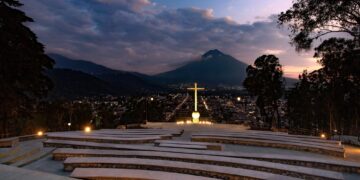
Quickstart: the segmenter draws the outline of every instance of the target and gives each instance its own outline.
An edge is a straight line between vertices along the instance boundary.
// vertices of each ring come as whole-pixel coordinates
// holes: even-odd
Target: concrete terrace
[[[217,124],[205,125],[166,123],[148,123],[145,129],[115,130],[111,129],[97,130],[87,133],[81,131],[48,133],[47,137],[18,142],[14,147],[0,148],[0,162],[4,165],[0,166],[0,179],[19,179],[29,177],[41,179],[76,178],[92,179],[113,178],[165,179],[169,177],[196,179],[241,179],[245,178],[252,179],[360,179],[360,148],[356,147],[343,145],[336,141],[329,141],[314,137],[289,135],[282,133],[251,131],[240,125]],[[338,152],[344,151],[344,157],[323,152],[323,150],[332,150]],[[263,143],[267,141],[277,145],[267,146],[255,144],[259,142]],[[301,144],[301,147],[311,148],[310,153],[307,149],[299,148],[293,144]],[[194,137],[202,137],[201,142],[194,142]],[[240,143],[239,139],[244,139],[252,144]],[[225,140],[213,141],[212,138],[229,138]],[[150,176],[151,172],[156,175]],[[137,177],[133,175],[136,171]]]

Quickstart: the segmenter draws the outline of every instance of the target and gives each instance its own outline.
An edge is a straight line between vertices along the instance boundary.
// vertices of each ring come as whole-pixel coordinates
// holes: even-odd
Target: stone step
[[[110,137],[127,138],[142,138],[146,137],[151,138],[155,138],[160,137],[160,139],[164,140],[168,140],[172,139],[173,135],[169,134],[156,134],[148,135],[144,134],[146,135],[138,134],[109,134],[97,133],[93,133],[92,136],[103,137]]]
[[[160,136],[160,139],[167,140],[172,139],[172,136],[174,135],[168,134],[120,134],[112,133],[108,134],[96,131],[92,131],[91,133],[79,132],[70,132],[65,134],[68,136],[84,136],[101,137],[120,138],[154,138],[159,139]],[[65,133],[51,133],[50,137],[51,136],[58,135],[62,136]]]
[[[193,136],[191,141],[202,142],[222,143],[227,144],[236,144],[254,146],[280,148],[299,151],[304,151],[316,153],[333,156],[340,157],[345,157],[345,153],[344,149],[337,148],[333,148],[321,146],[304,144],[292,142],[284,142],[267,140],[263,140],[244,138],[236,138],[224,137],[202,136]]]
[[[0,163],[8,165],[10,165],[17,162],[18,161],[20,161],[24,159],[33,155],[34,154],[39,152],[40,150],[40,148],[33,148],[31,149],[23,149],[23,150],[18,152],[18,153],[12,155],[5,158],[2,158],[0,161]]]
[[[180,136],[183,132],[184,130],[180,129],[182,130],[163,129],[127,129],[123,130],[119,129],[100,129],[99,131],[105,132],[118,133],[125,133],[132,134],[130,133],[137,134],[147,134],[145,133],[152,134],[171,134],[175,136]]]
[[[220,134],[216,133],[195,133],[197,134],[192,134],[192,136],[205,136],[220,137],[239,138],[256,139],[263,140],[267,140],[283,142],[288,142],[305,144],[310,145],[322,146],[332,148],[336,148],[343,149],[343,147],[340,142],[330,143],[324,143],[328,140],[319,140],[321,141],[313,140],[303,140],[295,138],[289,138],[277,136],[266,135],[262,135],[242,134],[237,133],[235,134],[228,134],[224,133]]]
[[[207,150],[207,146],[202,145],[198,145],[184,144],[179,144],[163,143],[159,143],[161,144],[156,145],[160,147],[177,148],[191,149],[202,150]]]
[[[322,158],[312,157],[298,156],[282,155],[278,154],[256,153],[231,152],[225,151],[208,151],[198,150],[171,148],[155,147],[139,145],[130,145],[118,144],[100,143],[88,142],[76,141],[54,140],[48,140],[43,142],[45,147],[69,148],[92,149],[102,149],[121,150],[144,151],[171,152],[175,153],[192,154],[207,155],[227,157],[243,158],[259,160],[272,162],[276,162],[286,164],[295,165],[318,168],[335,171],[344,172],[360,173],[360,164],[353,162],[344,160],[339,158],[333,159],[329,158],[325,160]]]
[[[314,142],[318,143],[327,144],[337,145],[341,145],[341,141],[333,140],[323,139],[317,136],[294,135],[290,135],[286,133],[278,132],[257,131],[251,130],[247,130],[245,131],[232,132],[226,131],[221,132],[215,131],[208,131],[197,133],[192,134],[195,135],[199,135],[210,134],[215,136],[222,135],[234,135],[232,136],[240,135],[244,135],[256,137],[264,137],[278,139],[288,139],[298,141],[309,142],[314,143]]]
[[[199,176],[190,175],[177,173],[173,173],[161,171],[142,170],[134,169],[126,169],[104,168],[74,168],[76,169],[72,172],[70,176],[75,178],[88,179],[125,179],[148,180],[155,180],[153,179],[160,180],[212,180],[216,180],[216,178],[211,178]]]
[[[304,139],[312,141],[316,141],[328,143],[339,144],[340,141],[334,140],[323,139],[318,136],[300,135],[296,135],[284,133],[278,132],[272,132],[258,131],[248,130],[244,132],[239,132],[242,133],[252,134],[267,135],[273,136],[286,137],[291,138]]]
[[[13,137],[11,138],[1,138],[0,141],[0,148],[9,147],[13,147],[17,146],[17,145],[19,142],[19,138],[17,137]]]
[[[13,163],[10,165],[13,166],[22,167],[35,161],[44,157],[48,155],[53,151],[56,149],[54,148],[42,148],[40,151],[30,156]]]
[[[262,136],[268,136],[282,138],[286,138],[310,142],[315,142],[328,144],[341,145],[341,141],[336,140],[326,139],[321,138],[318,136],[313,136],[297,135],[279,134],[275,133],[271,134],[264,133],[266,134],[260,133],[261,134],[256,133],[252,133],[251,131],[249,132],[243,132],[239,134],[243,134],[257,135]],[[235,134],[237,134],[236,132]]]
[[[186,174],[197,175],[214,178],[227,179],[238,179],[242,178],[263,179],[297,179],[292,177],[273,174],[271,173],[257,171],[239,168],[202,164],[182,162],[163,160],[142,159],[134,158],[95,157],[94,157],[69,157],[64,162],[64,171],[71,171],[77,168],[119,168],[132,169],[153,170],[170,172]]]
[[[87,135],[77,135],[67,134],[49,133],[47,136],[48,139],[71,140],[78,141],[97,142],[102,143],[107,143],[126,144],[135,144],[154,143],[156,139],[157,140],[161,139],[162,138],[158,136],[152,137],[142,137],[126,138],[106,137],[99,137]]]
[[[166,143],[167,144],[180,144],[195,145],[199,145],[206,146],[208,150],[216,150],[221,151],[223,150],[223,146],[222,144],[214,143],[200,142],[184,141],[167,140],[156,140],[155,143],[155,145],[159,146],[158,145]]]
[[[186,154],[181,153],[159,152],[135,151],[102,150],[80,149],[57,149],[53,154],[53,159],[58,160],[63,160],[69,157],[123,157],[132,158],[151,159],[155,159],[186,162],[204,164],[208,164],[240,168],[248,169],[267,172],[281,175],[283,174],[295,177],[309,179],[319,178],[330,179],[342,179],[342,174],[337,172],[330,171],[311,168],[302,167],[290,165],[253,160],[241,158],[225,157],[204,155]]]
[[[0,179],[5,180],[76,180],[74,179],[69,177],[61,176],[56,175],[42,172],[36,171],[20,168],[15,167],[11,166],[3,165],[0,164]]]

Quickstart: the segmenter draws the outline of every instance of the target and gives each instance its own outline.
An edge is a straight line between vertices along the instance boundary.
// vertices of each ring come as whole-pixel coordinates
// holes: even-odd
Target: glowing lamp
[[[38,131],[37,134],[38,136],[42,136],[43,134],[43,132],[42,131]]]
[[[86,126],[84,130],[86,132],[91,132],[91,127],[90,126]]]
[[[237,101],[241,101],[241,97],[237,97]]]
[[[72,126],[71,125],[70,121],[69,123],[67,123],[68,126]]]
[[[200,113],[198,112],[193,112],[192,114],[192,118],[195,119],[199,119],[200,117]]]
[[[321,133],[320,137],[324,139],[326,138],[326,134],[325,133]]]
[[[155,98],[151,97],[150,100],[153,101],[154,99]]]
[[[192,113],[192,119],[193,123],[197,123],[195,124],[199,123],[200,113],[196,111]]]

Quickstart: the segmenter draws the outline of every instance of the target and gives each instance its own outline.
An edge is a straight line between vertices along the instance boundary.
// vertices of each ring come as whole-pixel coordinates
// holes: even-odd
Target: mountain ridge
[[[229,55],[222,53],[219,49],[215,49],[206,52],[202,55],[200,60],[193,61],[183,66],[173,70],[155,75],[155,77],[164,82],[172,84],[182,83],[197,82],[211,86],[217,86],[221,84],[236,86],[242,86],[242,83],[246,76],[246,69],[248,65],[240,61]]]

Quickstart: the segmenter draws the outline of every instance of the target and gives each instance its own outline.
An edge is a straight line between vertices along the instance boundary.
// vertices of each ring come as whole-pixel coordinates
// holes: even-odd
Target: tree
[[[306,50],[310,49],[313,41],[329,34],[338,33],[342,33],[354,38],[358,41],[360,41],[360,1],[358,0],[295,0],[293,6],[285,12],[282,12],[278,18],[279,25],[287,25],[291,31],[291,41],[298,51],[304,49]]]
[[[284,83],[282,67],[279,63],[279,59],[273,55],[263,55],[255,60],[254,66],[251,65],[247,67],[246,71],[247,73],[247,77],[244,82],[245,87],[252,95],[257,96],[256,104],[259,109],[261,115],[265,120],[270,129],[277,121],[277,127],[280,128],[280,124],[281,122],[278,107],[279,109],[279,99],[282,97],[284,89]]]
[[[43,98],[52,87],[51,81],[44,75],[44,70],[52,68],[53,62],[44,52],[44,46],[38,42],[36,35],[23,23],[34,22],[31,18],[26,16],[22,11],[15,9],[23,5],[18,0],[0,0],[0,84],[0,121],[2,128],[0,134],[9,135],[8,124],[9,124],[9,120],[29,115],[35,104],[40,98]]]
[[[359,125],[358,126],[360,107],[360,77],[358,69],[360,69],[359,56],[354,51],[355,43],[351,40],[336,38],[331,38],[324,41],[320,46],[315,49],[315,57],[320,58],[319,63],[324,67],[308,74],[304,73],[300,77],[300,82],[296,84],[295,88],[291,90],[288,99],[288,113],[289,117],[292,122],[292,128],[313,129],[318,129],[332,134],[336,130],[348,134],[356,135]]]

